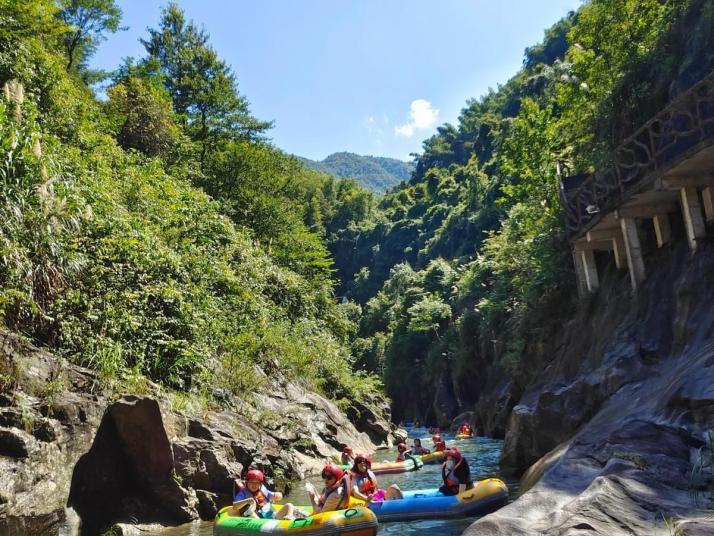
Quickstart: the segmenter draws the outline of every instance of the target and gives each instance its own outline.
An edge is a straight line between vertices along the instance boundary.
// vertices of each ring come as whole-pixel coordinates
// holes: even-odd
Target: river
[[[499,477],[498,464],[503,442],[499,440],[481,437],[475,439],[453,441],[452,434],[442,434],[447,440],[447,446],[456,446],[465,456],[468,461],[474,480],[492,477]],[[448,536],[459,535],[477,518],[465,518],[452,520],[425,520],[406,522],[380,523],[379,535],[394,535],[427,534],[431,536]],[[379,477],[379,485],[384,488],[395,482],[404,490],[431,488],[437,487],[441,484],[440,465],[425,465],[420,471]],[[161,536],[212,536],[212,522],[201,522],[161,531]],[[310,504],[303,484],[297,483],[293,491],[283,500],[299,504]],[[428,449],[431,445],[430,437],[424,428],[409,429],[410,439],[421,436],[423,445]],[[374,460],[395,460],[397,449],[381,450],[374,456]],[[504,479],[508,484],[512,499],[517,491],[517,482]],[[319,490],[322,486],[318,475],[309,479]]]

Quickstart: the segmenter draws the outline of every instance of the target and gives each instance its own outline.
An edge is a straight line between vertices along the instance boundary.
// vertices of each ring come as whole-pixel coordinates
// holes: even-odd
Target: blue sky
[[[407,159],[410,152],[421,152],[421,142],[435,132],[436,125],[456,120],[467,99],[478,97],[516,73],[521,64],[525,48],[540,41],[546,28],[582,3],[578,0],[313,0],[178,0],[188,17],[202,25],[211,36],[211,44],[236,73],[240,92],[248,97],[254,116],[276,122],[270,135],[275,145],[291,153],[319,160],[333,152],[344,151]],[[169,0],[118,0],[128,30],[112,36],[100,46],[92,62],[94,66],[114,70],[125,56],[143,57],[144,50],[138,39],[146,36],[146,27],[157,27],[161,9]]]

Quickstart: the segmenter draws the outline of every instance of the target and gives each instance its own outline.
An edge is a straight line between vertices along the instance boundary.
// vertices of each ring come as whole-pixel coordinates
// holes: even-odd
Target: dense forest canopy
[[[7,91],[0,103],[1,198],[0,269],[0,314],[4,324],[122,384],[148,379],[213,400],[260,389],[265,373],[279,370],[345,404],[379,390],[381,375],[394,402],[395,416],[434,415],[430,404],[437,390],[447,388],[465,407],[483,385],[505,371],[517,376],[528,368],[524,337],[532,322],[556,303],[561,310],[573,307],[573,278],[562,226],[555,162],[564,161],[572,172],[589,172],[607,164],[611,150],[674,95],[690,86],[714,67],[714,0],[592,0],[545,31],[543,41],[526,49],[522,69],[502,85],[467,103],[455,125],[445,123],[425,142],[410,177],[379,198],[353,180],[332,179],[273,146],[266,135],[272,125],[252,115],[247,97],[238,92],[237,76],[212,47],[208,34],[171,2],[142,41],[147,53],[140,59],[128,59],[111,74],[89,70],[89,59],[107,33],[121,31],[121,13],[113,0],[0,0],[0,83]],[[96,99],[90,84],[102,77],[110,81],[106,101]],[[387,160],[370,162],[395,175]]]
[[[373,197],[351,182],[341,182],[309,169],[265,140],[269,124],[252,116],[247,98],[238,92],[235,75],[211,46],[209,37],[173,3],[164,8],[159,24],[147,32],[145,58],[128,60],[110,75],[106,101],[97,100],[88,84],[97,77],[88,70],[88,60],[105,33],[119,30],[121,13],[112,0],[28,1],[0,0],[0,81],[7,93],[0,103],[1,196],[0,271],[0,313],[4,324],[82,364],[96,368],[108,382],[134,385],[147,379],[197,395],[207,401],[220,401],[227,393],[246,394],[261,388],[263,372],[278,371],[345,404],[379,389],[377,378],[353,371],[349,343],[354,330],[349,309],[337,304],[333,288],[333,263],[324,239],[333,220],[350,219],[353,209],[369,212]]]
[[[341,283],[340,291],[361,305],[360,331],[353,345],[359,364],[383,374],[397,417],[434,416],[434,401],[439,391],[449,391],[459,407],[467,407],[486,383],[499,381],[499,370],[519,377],[529,369],[525,336],[549,310],[563,314],[574,307],[574,281],[569,250],[564,235],[555,164],[561,160],[572,173],[587,173],[606,165],[612,149],[672,98],[710,72],[714,64],[714,3],[710,0],[592,0],[546,30],[543,41],[526,49],[522,68],[514,77],[482,97],[468,102],[456,125],[444,124],[424,144],[411,179],[382,198],[372,217],[341,229],[329,239]]]

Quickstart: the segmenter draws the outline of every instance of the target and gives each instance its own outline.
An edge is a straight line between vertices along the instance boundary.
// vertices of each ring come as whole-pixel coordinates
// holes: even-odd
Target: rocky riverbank
[[[135,389],[142,394],[122,395],[108,390],[94,371],[72,365],[56,356],[36,348],[16,334],[1,331],[0,340],[0,534],[74,534],[94,534],[115,523],[173,525],[199,519],[212,519],[217,509],[230,501],[232,479],[249,466],[260,467],[281,491],[289,489],[291,481],[320,466],[346,442],[358,451],[371,452],[380,445],[391,445],[392,435],[388,407],[378,398],[345,414],[327,399],[278,377],[265,378],[268,386],[261,396],[225,401],[220,408],[195,407],[188,398],[163,392],[158,386],[145,382]]]
[[[527,491],[511,505],[475,523],[465,534],[474,535],[578,534],[619,535],[687,535],[714,534],[714,496],[712,434],[714,420],[714,245],[706,244],[692,257],[683,241],[668,249],[657,251],[648,261],[651,272],[636,297],[630,294],[626,274],[610,271],[598,295],[581,304],[578,311],[544,347],[534,353],[534,366],[543,369],[527,387],[511,411],[506,430],[506,441],[501,464],[504,470],[519,474],[525,471],[520,487]],[[484,414],[486,405],[502,399],[501,407],[508,404],[508,392],[500,386],[477,406],[477,415]]]

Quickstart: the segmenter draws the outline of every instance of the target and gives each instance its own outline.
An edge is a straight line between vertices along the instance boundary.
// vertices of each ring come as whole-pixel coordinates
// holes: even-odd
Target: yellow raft
[[[213,536],[247,536],[259,534],[302,535],[325,535],[376,536],[378,528],[377,518],[371,510],[363,507],[357,507],[341,510],[315,514],[304,519],[286,520],[260,519],[234,515],[232,506],[221,509],[215,518]]]
[[[424,464],[443,463],[446,453],[445,451],[435,451],[424,455],[419,456]]]
[[[463,434],[459,433],[455,435],[455,439],[459,440],[464,439],[470,439],[474,437],[474,434]]]

